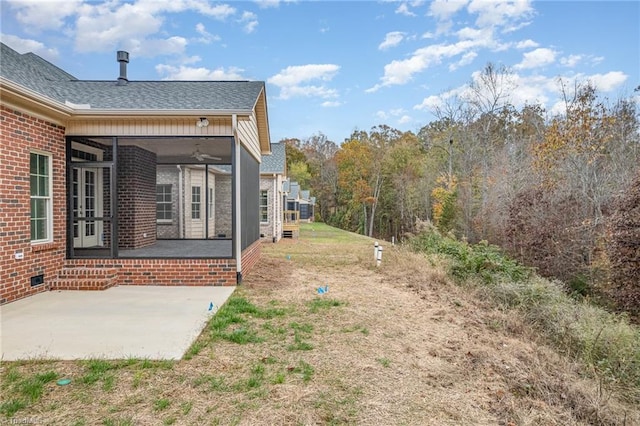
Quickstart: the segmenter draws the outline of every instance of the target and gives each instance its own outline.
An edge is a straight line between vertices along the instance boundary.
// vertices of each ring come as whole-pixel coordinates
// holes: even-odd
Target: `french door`
[[[74,216],[81,220],[75,221],[73,227],[74,243],[74,247],[78,248],[83,247],[95,247],[101,245],[102,225],[102,221],[97,221],[91,220],[92,217],[102,217],[102,196],[101,169],[95,168],[74,168],[73,171],[72,191]]]

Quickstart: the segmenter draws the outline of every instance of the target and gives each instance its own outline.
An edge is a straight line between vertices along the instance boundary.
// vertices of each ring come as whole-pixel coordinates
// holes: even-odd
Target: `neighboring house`
[[[314,220],[315,197],[310,197],[310,190],[302,190],[298,182],[288,182],[286,186],[287,188],[287,202],[285,214],[285,218],[287,222],[299,221],[310,222]]]
[[[310,190],[301,190],[300,193],[299,209],[300,213],[300,220],[303,221],[310,222],[314,220],[315,197],[310,197]]]
[[[1,107],[0,126],[0,203],[0,303],[5,303],[50,289],[103,289],[116,284],[145,285],[236,285],[256,262],[260,252],[259,188],[261,156],[271,152],[265,86],[262,81],[127,81],[128,53],[118,52],[120,76],[112,81],[83,81],[76,78],[32,53],[20,54],[1,43],[0,94]]]
[[[286,164],[285,143],[275,143],[271,145],[271,154],[262,156],[262,161],[260,165],[260,201],[259,205],[260,209],[259,215],[260,219],[260,232],[262,238],[274,242],[279,241],[282,236],[284,211],[283,207],[284,201],[284,184],[286,173]]]

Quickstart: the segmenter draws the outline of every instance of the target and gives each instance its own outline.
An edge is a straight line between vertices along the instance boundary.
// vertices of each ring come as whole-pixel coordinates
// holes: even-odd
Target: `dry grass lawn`
[[[177,362],[153,362],[142,360],[2,363],[2,420],[30,420],[36,424],[87,425],[309,425],[342,424],[375,425],[531,425],[640,424],[640,410],[577,364],[568,361],[544,345],[521,321],[479,299],[473,291],[450,284],[442,270],[422,257],[385,243],[382,267],[375,267],[372,240],[317,224],[304,226],[300,239],[264,244],[261,262],[203,332],[184,360]],[[57,378],[71,377],[71,385],[55,386]],[[329,289],[321,295],[318,288]]]

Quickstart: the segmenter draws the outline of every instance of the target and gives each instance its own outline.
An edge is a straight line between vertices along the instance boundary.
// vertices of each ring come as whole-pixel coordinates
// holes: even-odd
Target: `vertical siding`
[[[93,118],[89,121],[77,119],[70,120],[66,129],[68,135],[115,136],[215,136],[231,136],[233,131],[230,117],[209,118],[209,126],[202,128],[196,126],[197,117],[189,117],[148,119],[142,116],[140,119],[123,119]]]
[[[238,120],[238,135],[242,144],[249,153],[260,162],[261,160],[261,153],[258,130],[255,113],[253,113],[246,119]]]

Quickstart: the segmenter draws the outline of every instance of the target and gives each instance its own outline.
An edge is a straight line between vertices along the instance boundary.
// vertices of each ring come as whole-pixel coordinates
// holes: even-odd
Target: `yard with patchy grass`
[[[181,361],[116,360],[2,362],[0,423],[83,425],[308,425],[312,424],[413,425],[529,425],[640,424],[640,414],[634,392],[614,381],[604,380],[584,364],[559,354],[512,310],[499,308],[471,287],[454,285],[440,261],[384,242],[384,256],[381,267],[374,266],[373,240],[320,224],[303,225],[299,239],[264,244],[260,263],[211,320]],[[59,387],[57,380],[71,378],[71,383]]]

